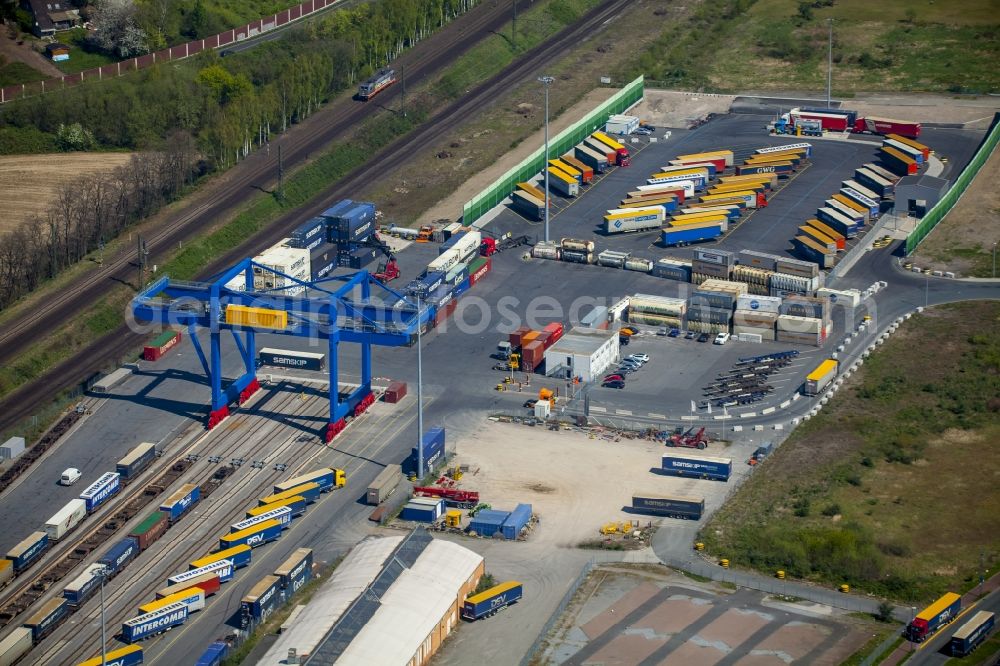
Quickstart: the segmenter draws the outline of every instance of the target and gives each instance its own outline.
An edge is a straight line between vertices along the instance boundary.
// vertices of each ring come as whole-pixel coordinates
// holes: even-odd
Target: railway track
[[[318,208],[349,195],[377,177],[384,163],[404,164],[424,144],[439,139],[454,126],[480,109],[488,108],[502,92],[528,79],[561,52],[591,35],[627,5],[627,0],[607,0],[578,22],[529,52],[513,65],[442,110],[428,123],[377,153],[368,163],[326,190],[311,207]],[[17,423],[30,415],[56,391],[79,384],[110,362],[123,357],[142,342],[143,336],[133,333],[123,324],[50,372],[0,402],[0,430]],[[408,56],[422,65],[407,71],[407,79],[418,81],[436,72],[473,44],[484,31],[495,31],[505,24],[506,11],[490,10],[491,20],[476,14],[459,39],[432,55],[415,49]],[[200,275],[210,275],[259,249],[280,240],[300,219],[302,212],[292,211],[281,218],[264,232],[245,242],[211,264]],[[219,202],[229,205],[208,208],[184,230],[165,238],[150,251],[155,258],[157,249],[174,248],[178,240],[208,226],[212,220],[202,219],[209,214],[215,219],[225,216],[242,202],[253,178],[243,178],[233,185],[233,192],[219,198]],[[77,314],[75,303],[64,303],[58,307],[44,308],[48,315],[20,332],[23,340],[34,339]],[[313,135],[291,134],[280,141],[301,141],[295,155],[341,136],[342,127],[331,127]],[[365,114],[364,105],[351,107],[344,114],[336,104],[331,113],[323,116],[323,124],[357,123]],[[86,302],[100,297],[110,289],[112,277],[77,294],[74,300]],[[5,330],[0,328],[0,362],[12,351],[3,344]],[[385,92],[382,102],[393,100],[400,92],[396,85]],[[318,126],[319,113],[299,129]],[[266,164],[251,173],[266,175],[272,167]],[[245,161],[266,159],[258,154]],[[266,185],[269,181],[262,176],[258,179]],[[399,60],[405,66],[408,62],[405,56]],[[458,30],[461,19],[451,26]]]

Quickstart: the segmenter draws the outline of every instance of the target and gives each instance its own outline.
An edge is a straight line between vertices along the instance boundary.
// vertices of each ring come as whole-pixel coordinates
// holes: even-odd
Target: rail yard
[[[145,346],[140,357],[94,381],[86,396],[40,440],[5,464],[0,487],[5,510],[0,537],[0,664],[49,664],[106,663],[218,664],[227,653],[256,644],[244,663],[377,663],[380,648],[388,663],[464,663],[476,643],[498,664],[534,658],[550,663],[577,663],[614,654],[702,663],[704,642],[735,659],[779,652],[812,663],[845,659],[868,639],[844,610],[873,611],[872,599],[853,599],[848,588],[817,593],[815,614],[756,592],[697,587],[666,569],[640,574],[613,569],[617,564],[728,566],[699,556],[698,528],[799,424],[815,415],[894,327],[934,303],[1000,296],[996,282],[965,283],[907,269],[889,253],[901,250],[971,166],[996,145],[996,122],[987,133],[879,118],[802,100],[787,114],[776,100],[758,113],[732,113],[665,128],[644,118],[651,92],[640,77],[562,133],[446,221],[416,228],[386,223],[378,206],[349,193],[307,211],[205,280],[183,281],[157,275],[128,306]],[[907,632],[915,644],[953,621],[963,605],[953,593],[927,608]],[[958,654],[973,650],[994,624],[981,613],[952,640]],[[384,68],[358,86],[358,104],[394,89],[396,70]],[[652,637],[638,643],[619,638],[634,626]],[[306,603],[300,588],[311,583],[320,602]],[[589,595],[560,617],[578,588]],[[379,642],[390,628],[400,637],[391,647]],[[616,604],[635,625],[609,615]],[[597,560],[603,577],[584,580]],[[269,620],[281,611],[281,635]],[[599,553],[586,563],[581,548]]]

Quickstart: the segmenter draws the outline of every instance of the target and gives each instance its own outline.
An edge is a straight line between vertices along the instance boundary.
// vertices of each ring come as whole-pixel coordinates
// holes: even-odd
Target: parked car
[[[625,336],[621,336],[619,337],[620,345],[623,346],[627,346],[629,343],[629,337]]]
[[[618,367],[615,371],[616,374],[625,375],[631,374],[638,369],[634,366],[623,366]]]
[[[625,386],[625,382],[621,380],[616,380],[614,381],[606,382],[602,383],[602,387],[608,388],[623,389]]]
[[[639,329],[633,326],[625,326],[620,329],[620,335],[630,336],[635,335],[639,333]]]
[[[77,482],[82,476],[81,472],[76,468],[68,468],[61,474],[59,482],[60,485],[69,486]]]
[[[676,328],[671,328],[668,334],[668,337],[670,337],[674,338],[679,337],[681,332],[680,329]]]
[[[657,336],[667,336],[668,334],[668,329],[664,327],[662,327],[657,330]]]
[[[695,338],[696,334],[692,331],[686,331],[684,337],[684,338],[689,340]]]
[[[614,381],[624,381],[624,376],[620,374],[610,374],[604,377],[603,382]]]
[[[713,344],[718,345],[724,345],[730,339],[730,335],[727,331],[718,333],[713,342]]]
[[[628,367],[634,369],[632,370],[637,370],[641,368],[642,364],[639,362],[628,359],[624,359],[619,365],[621,367]]]
[[[536,403],[537,403],[537,399],[528,399],[523,405],[523,407],[531,409],[533,409]]]
[[[697,339],[699,343],[704,343],[708,342],[710,338],[710,334],[706,332],[700,334]]]
[[[626,358],[636,360],[644,364],[650,360],[649,355],[645,353],[635,353],[630,355]]]

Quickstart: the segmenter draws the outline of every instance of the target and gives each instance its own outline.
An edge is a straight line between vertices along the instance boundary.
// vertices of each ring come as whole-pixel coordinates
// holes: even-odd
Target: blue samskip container
[[[35,532],[7,553],[6,557],[12,561],[14,572],[19,574],[26,569],[38,558],[43,554],[48,547],[49,543],[47,532],[42,531],[40,532]]]
[[[102,557],[98,561],[108,569],[109,576],[114,576],[139,554],[140,550],[138,540],[134,537],[127,537],[116,544]]]
[[[442,427],[435,427],[430,429],[424,433],[422,440],[422,445],[425,470],[429,469],[433,467],[444,454],[445,448],[445,429]],[[411,455],[415,466],[418,459],[418,453],[415,446],[411,451]],[[418,474],[422,477],[424,470],[418,470]]]
[[[732,470],[732,461],[727,459],[708,459],[692,458],[665,453],[662,457],[662,471],[669,475],[728,481]]]
[[[518,505],[509,515],[502,525],[502,532],[505,539],[510,540],[515,540],[530,520],[532,513],[532,505],[523,503]]]
[[[471,285],[470,279],[467,276],[465,279],[455,285],[452,289],[452,297],[456,299],[468,291]]]

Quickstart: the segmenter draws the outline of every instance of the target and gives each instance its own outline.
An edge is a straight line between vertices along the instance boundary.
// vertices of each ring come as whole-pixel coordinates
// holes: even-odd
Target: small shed
[[[894,214],[898,216],[910,215],[916,217],[921,218],[940,201],[949,188],[949,181],[944,179],[926,175],[904,176],[895,184],[895,203]]]
[[[401,516],[402,520],[408,520],[416,522],[434,522],[440,518],[443,514],[445,509],[445,500],[438,498],[416,497],[408,502],[403,508]]]
[[[12,460],[20,455],[24,452],[26,442],[24,437],[10,437],[0,448],[0,459]]]
[[[55,42],[46,45],[45,50],[47,56],[52,60],[56,62],[70,60],[70,47],[61,43]]]

